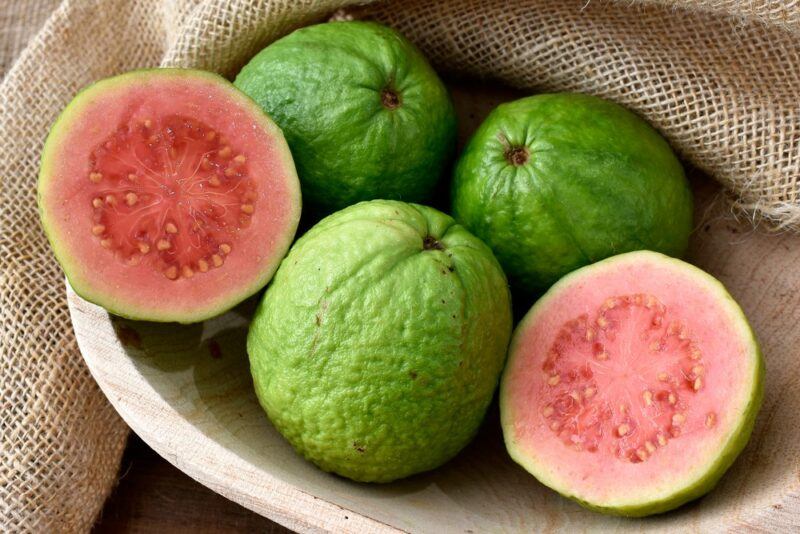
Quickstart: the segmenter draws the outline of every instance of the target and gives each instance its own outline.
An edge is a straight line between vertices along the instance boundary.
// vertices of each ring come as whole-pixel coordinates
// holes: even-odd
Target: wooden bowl
[[[704,498],[669,514],[638,520],[610,517],[588,511],[548,490],[510,460],[501,441],[496,405],[492,407],[478,438],[451,462],[432,472],[387,485],[358,484],[323,472],[299,457],[268,421],[253,392],[245,348],[246,327],[255,305],[254,299],[213,320],[190,326],[136,322],[116,318],[67,290],[77,340],[92,374],[121,416],[146,443],[178,468],[221,495],[297,531],[368,532],[411,531],[415,532],[580,531],[744,531],[756,528],[779,532],[800,529],[800,266],[800,237],[788,234],[777,235],[753,230],[750,222],[735,222],[717,198],[717,187],[701,177],[695,180],[699,208],[690,259],[722,280],[744,308],[762,342],[767,362],[766,397],[751,442],[716,489]],[[462,121],[460,136],[464,139],[496,103],[517,96],[508,91],[461,85],[452,88]]]

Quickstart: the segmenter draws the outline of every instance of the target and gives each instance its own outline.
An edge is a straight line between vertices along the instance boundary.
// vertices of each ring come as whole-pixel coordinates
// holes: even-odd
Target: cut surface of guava
[[[180,69],[155,69],[132,72],[98,82],[78,94],[54,124],[43,151],[38,189],[41,220],[56,255],[76,293],[114,313],[136,319],[189,322],[201,320],[230,308],[265,285],[289,247],[298,223],[300,211],[299,184],[288,148],[278,127],[256,104],[221,77],[209,73]]]
[[[747,442],[762,396],[763,362],[755,337],[740,308],[717,280],[685,262],[644,250],[620,255],[580,269],[560,280],[533,307],[514,332],[501,385],[500,406],[505,443],[512,457],[544,484],[590,508],[609,513],[637,516],[663,512],[704,494],[712,488]]]

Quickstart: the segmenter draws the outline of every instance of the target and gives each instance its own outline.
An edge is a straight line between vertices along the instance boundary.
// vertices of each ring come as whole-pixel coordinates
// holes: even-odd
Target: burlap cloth
[[[0,7],[0,71],[5,73],[0,90],[0,389],[0,531],[73,532],[89,529],[114,483],[127,429],[106,402],[83,363],[75,343],[64,298],[63,278],[38,224],[34,189],[40,148],[52,120],[78,89],[94,80],[134,68],[159,65],[191,66],[233,75],[255,51],[293,28],[323,19],[353,0],[294,1],[288,0],[107,0],[5,0]],[[707,172],[723,184],[740,212],[779,227],[800,227],[798,184],[800,177],[800,7],[796,1],[756,0],[682,0],[605,2],[581,0],[457,0],[396,2],[357,9],[357,16],[369,15],[390,22],[418,44],[442,72],[490,78],[533,91],[580,90],[610,97],[640,112],[661,130],[687,161]]]

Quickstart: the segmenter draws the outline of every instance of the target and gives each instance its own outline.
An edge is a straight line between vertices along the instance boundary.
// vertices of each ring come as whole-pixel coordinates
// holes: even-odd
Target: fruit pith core
[[[88,180],[92,185],[86,189],[86,202],[92,205],[92,234],[96,237],[98,246],[104,247],[121,261],[132,264],[146,262],[169,279],[189,278],[223,266],[239,230],[248,226],[256,208],[256,188],[254,180],[248,174],[247,155],[239,152],[221,135],[201,122],[188,117],[174,115],[123,124],[90,154]]]
[[[684,323],[652,295],[634,294],[609,298],[596,312],[584,314],[564,323],[550,348],[541,369],[544,374],[538,408],[552,432],[567,446],[579,451],[594,453],[603,448],[621,460],[635,463],[644,462],[686,432],[693,433],[714,427],[717,415],[713,410],[697,414],[691,409],[694,396],[700,392],[709,370],[704,363],[702,353]],[[644,351],[636,352],[636,347],[647,347]]]

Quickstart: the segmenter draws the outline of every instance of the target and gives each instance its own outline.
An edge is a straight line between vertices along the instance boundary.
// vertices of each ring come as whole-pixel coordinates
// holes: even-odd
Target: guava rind
[[[262,289],[271,278],[292,241],[300,219],[301,203],[299,183],[288,146],[280,130],[260,106],[222,77],[210,72],[192,69],[172,68],[153,68],[136,70],[94,82],[81,90],[61,112],[52,126],[42,149],[37,187],[37,200],[41,224],[56,257],[74,291],[84,299],[100,306],[115,315],[129,319],[162,322],[194,323],[221,314]],[[200,306],[188,313],[179,313],[157,306],[143,309],[94,288],[91,280],[80,274],[81,258],[68,248],[59,237],[63,230],[57,228],[58,222],[50,219],[44,201],[53,186],[57,184],[59,163],[56,155],[64,142],[75,134],[73,124],[84,110],[93,104],[95,98],[114,88],[144,83],[149,79],[159,80],[165,78],[202,80],[222,88],[236,104],[246,111],[255,123],[271,136],[283,157],[281,162],[290,196],[289,203],[292,210],[288,215],[285,228],[280,233],[275,249],[269,252],[274,258],[253,280],[232,292],[213,306],[207,307]],[[154,303],[162,302],[154,297]]]
[[[577,270],[565,276],[550,288],[531,308],[515,329],[510,343],[507,364],[501,380],[499,398],[501,421],[506,447],[512,459],[543,484],[584,507],[605,514],[632,517],[641,517],[666,512],[698,498],[712,490],[745,447],[752,433],[756,418],[763,399],[765,365],[762,352],[755,335],[738,303],[731,297],[721,282],[702,270],[678,259],[650,251],[636,251],[614,256]],[[693,481],[685,486],[676,488],[672,494],[660,499],[643,502],[634,502],[624,506],[609,506],[596,502],[590,502],[570,492],[568,488],[560,487],[555,483],[543,479],[535,462],[518,446],[514,436],[514,421],[511,417],[510,400],[508,392],[509,370],[513,368],[512,363],[517,356],[517,347],[523,332],[527,330],[540,311],[546,309],[561,289],[589,276],[593,270],[605,268],[620,262],[629,261],[638,257],[669,263],[692,272],[694,277],[715,291],[720,299],[738,320],[742,335],[750,347],[750,356],[754,362],[750,396],[736,427],[714,461]]]
[[[300,453],[323,469],[360,481],[385,482],[435,468],[459,452],[474,436],[492,397],[503,364],[511,327],[510,299],[505,276],[488,248],[449,217],[431,208],[394,201],[377,200],[358,204],[325,218],[295,243],[265,294],[252,323],[248,337],[248,350],[256,392],[272,423]],[[434,240],[425,249],[426,237]]]
[[[318,212],[324,214],[360,201],[378,198],[419,202],[428,199],[455,146],[455,112],[446,89],[421,53],[396,31],[376,23],[357,21],[344,21],[320,24],[300,29],[266,47],[241,70],[234,83],[262,106],[284,131],[298,168],[305,202]],[[395,89],[402,98],[399,107],[390,111],[381,104],[381,91],[387,87]]]
[[[630,250],[650,249],[680,258],[685,252],[692,227],[692,198],[682,167],[665,140],[641,118],[617,104],[593,96],[578,94],[542,94],[499,105],[477,129],[456,165],[452,190],[453,216],[492,248],[515,290],[530,297],[541,293],[562,276],[579,267]],[[518,166],[512,165],[504,155],[508,148],[526,148],[528,161]]]

